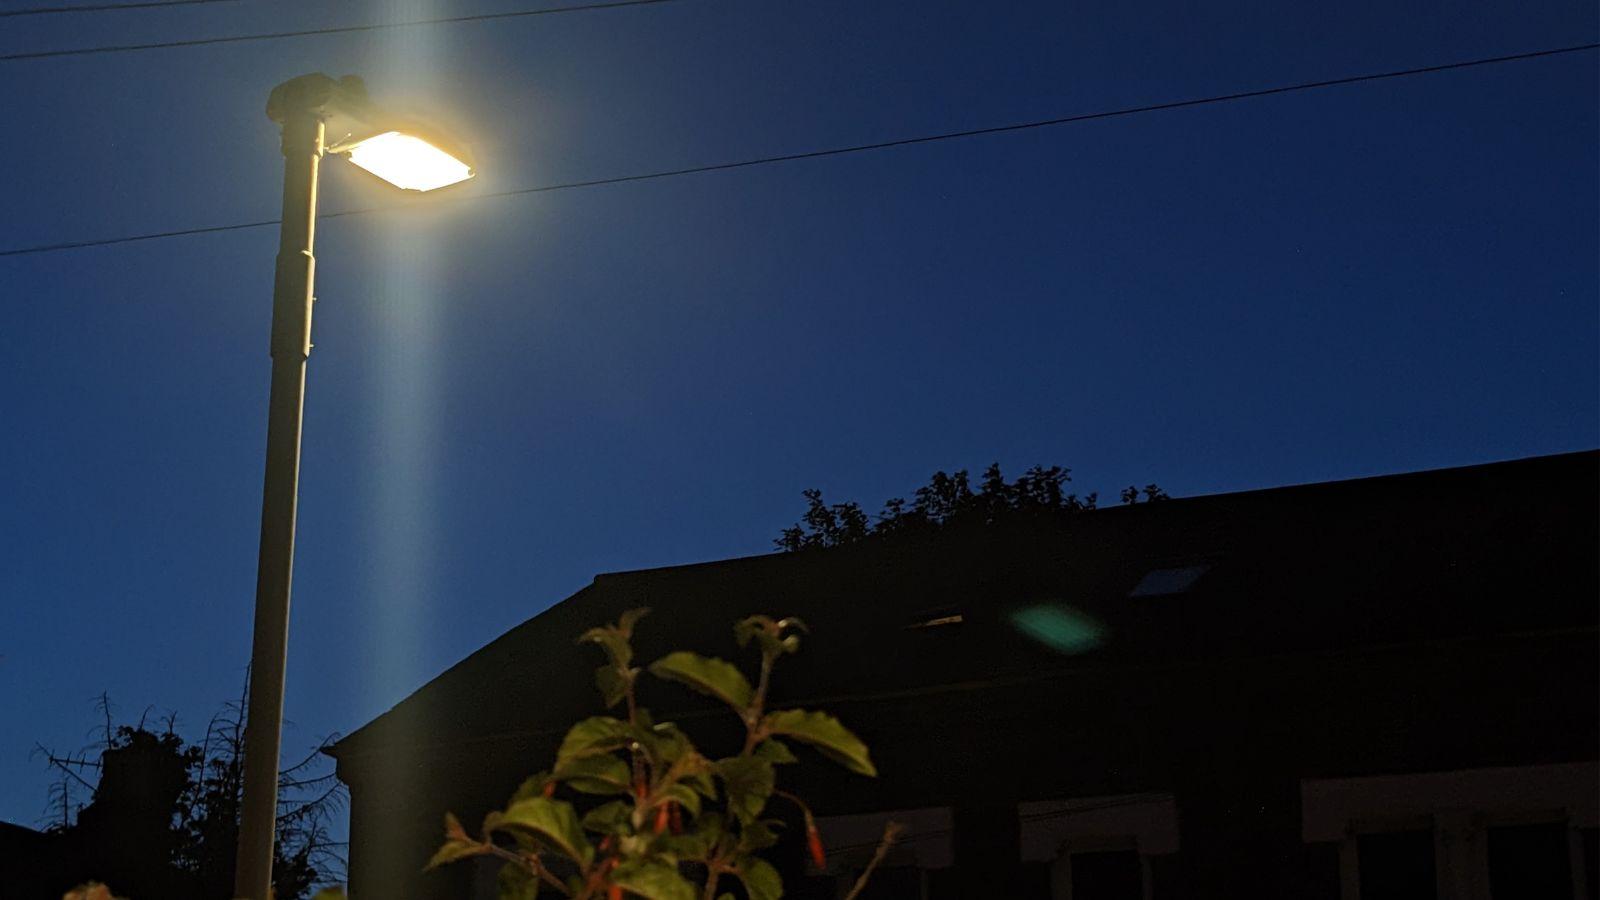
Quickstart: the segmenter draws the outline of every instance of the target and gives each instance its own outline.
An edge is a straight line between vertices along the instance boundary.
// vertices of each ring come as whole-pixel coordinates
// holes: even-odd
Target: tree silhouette
[[[888,500],[872,522],[856,501],[828,505],[817,488],[802,491],[808,506],[799,523],[784,529],[773,542],[778,549],[789,552],[850,544],[869,538],[887,538],[929,531],[960,523],[988,524],[1022,516],[1061,516],[1096,509],[1099,495],[1092,492],[1081,496],[1064,488],[1071,480],[1069,468],[1033,466],[1012,482],[1006,481],[997,462],[984,469],[977,492],[972,489],[967,470],[934,472],[928,483],[915,491],[911,504],[899,497]],[[1123,504],[1168,500],[1168,495],[1152,482],[1142,489],[1132,486],[1121,490]]]
[[[242,785],[244,699],[231,702],[211,718],[202,741],[190,745],[177,732],[173,715],[152,727],[142,716],[137,724],[113,725],[109,700],[102,696],[99,706],[106,719],[99,741],[77,754],[64,756],[39,748],[49,764],[62,773],[62,782],[52,789],[48,833],[56,859],[43,867],[54,870],[37,895],[54,899],[70,886],[92,879],[112,885],[118,895],[136,898],[192,897],[201,900],[226,900],[231,897]],[[326,741],[304,759],[280,773],[280,800],[273,879],[274,893],[279,900],[304,900],[316,884],[341,880],[344,867],[339,845],[330,839],[327,823],[344,801],[343,787],[323,768]],[[74,796],[90,791],[91,801],[73,807]]]

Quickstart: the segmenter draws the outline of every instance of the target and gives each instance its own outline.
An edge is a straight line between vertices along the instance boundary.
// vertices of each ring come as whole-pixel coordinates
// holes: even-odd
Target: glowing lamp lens
[[[348,150],[351,162],[402,189],[421,191],[429,191],[466,180],[475,174],[467,164],[420,138],[398,132],[387,132],[361,142]]]

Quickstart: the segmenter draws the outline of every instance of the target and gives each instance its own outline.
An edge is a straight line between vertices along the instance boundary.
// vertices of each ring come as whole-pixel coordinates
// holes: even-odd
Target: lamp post
[[[351,75],[337,81],[323,74],[310,74],[286,81],[271,92],[266,114],[281,126],[284,175],[280,246],[277,256],[270,350],[272,361],[266,459],[243,768],[243,794],[234,893],[240,900],[268,900],[274,851],[279,755],[306,364],[310,349],[314,270],[313,249],[320,161],[327,154],[347,155],[354,164],[406,191],[427,191],[464,181],[474,174],[464,152],[426,129],[383,114],[368,103],[363,83]]]

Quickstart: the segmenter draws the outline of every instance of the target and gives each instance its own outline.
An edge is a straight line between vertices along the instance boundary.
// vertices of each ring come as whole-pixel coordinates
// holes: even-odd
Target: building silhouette
[[[797,791],[813,799],[830,849],[828,871],[808,870],[791,838],[773,851],[793,897],[832,897],[865,861],[884,819],[910,826],[869,896],[916,898],[1447,898],[1469,900],[1595,897],[1600,794],[1600,528],[1600,452],[1585,452],[1454,469],[1173,500],[1053,518],[1021,518],[827,549],[606,575],[484,647],[333,747],[339,777],[350,787],[352,897],[487,897],[492,873],[468,864],[417,874],[438,843],[444,810],[471,822],[503,804],[524,776],[547,766],[568,725],[601,710],[590,676],[600,656],[575,636],[636,606],[652,608],[636,635],[641,661],[681,648],[737,660],[730,624],[751,612],[802,616],[813,629],[804,649],[778,672],[775,703],[826,707],[869,742],[882,776],[868,780],[819,763],[800,767]],[[641,701],[698,735],[738,729],[724,709],[672,685],[649,686]]]

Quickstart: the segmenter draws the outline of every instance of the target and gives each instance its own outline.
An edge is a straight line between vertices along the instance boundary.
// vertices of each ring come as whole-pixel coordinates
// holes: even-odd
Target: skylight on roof
[[[1189,566],[1154,569],[1144,575],[1130,593],[1129,597],[1149,597],[1173,595],[1188,592],[1194,585],[1210,568],[1209,563]]]

